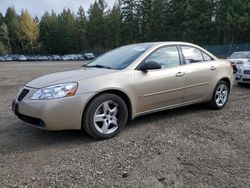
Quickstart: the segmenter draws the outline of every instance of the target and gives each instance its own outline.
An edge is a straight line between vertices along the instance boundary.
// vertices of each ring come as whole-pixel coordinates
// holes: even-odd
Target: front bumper
[[[81,129],[82,115],[85,107],[88,101],[93,94],[94,93],[90,93],[72,96],[73,97],[67,97],[58,99],[48,100],[30,100],[31,96],[37,90],[32,88],[27,88],[30,92],[22,99],[24,100],[18,101],[16,98],[12,103],[12,109],[16,116],[22,120],[26,122],[36,126],[36,127],[48,130],[66,130]]]
[[[250,75],[246,74],[238,73],[236,73],[236,81],[240,83],[246,83],[250,84]]]

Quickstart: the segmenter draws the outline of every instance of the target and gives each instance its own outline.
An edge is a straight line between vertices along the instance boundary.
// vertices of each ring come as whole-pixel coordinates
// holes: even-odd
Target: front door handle
[[[176,75],[176,77],[181,77],[185,75],[185,72],[178,72]]]
[[[212,70],[216,70],[216,68],[217,67],[213,66],[209,69]]]

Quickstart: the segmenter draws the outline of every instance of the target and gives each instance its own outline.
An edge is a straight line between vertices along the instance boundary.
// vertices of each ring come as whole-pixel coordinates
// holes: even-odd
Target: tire
[[[228,83],[222,80],[220,81],[219,81],[214,90],[213,95],[209,103],[209,105],[212,109],[216,109],[219,110],[223,108],[226,104],[228,100],[229,96],[229,92],[230,92]],[[222,90],[222,91],[219,90],[223,89]],[[227,94],[225,92],[226,90]]]
[[[82,126],[85,131],[93,137],[97,139],[108,139],[113,137],[120,133],[121,131],[125,126],[127,122],[128,118],[128,109],[126,104],[121,97],[118,96],[110,93],[104,93],[94,98],[88,105],[83,115],[83,122]]]

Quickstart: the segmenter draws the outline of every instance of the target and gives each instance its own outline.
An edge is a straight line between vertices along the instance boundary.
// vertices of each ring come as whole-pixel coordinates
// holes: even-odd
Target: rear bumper
[[[76,96],[50,100],[30,100],[28,95],[21,101],[14,100],[12,104],[12,109],[16,116],[22,120],[39,128],[49,130],[66,130],[81,129],[82,117],[84,109],[88,101],[92,95],[92,93],[87,94],[77,95]]]

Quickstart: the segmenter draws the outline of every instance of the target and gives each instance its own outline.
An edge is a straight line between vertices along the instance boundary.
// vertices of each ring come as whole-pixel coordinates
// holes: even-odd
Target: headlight
[[[78,85],[77,83],[63,83],[65,84],[60,84],[47,87],[40,89],[37,91],[32,95],[31,100],[43,100],[54,99],[66,97],[73,96],[75,93],[77,89]]]

